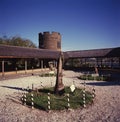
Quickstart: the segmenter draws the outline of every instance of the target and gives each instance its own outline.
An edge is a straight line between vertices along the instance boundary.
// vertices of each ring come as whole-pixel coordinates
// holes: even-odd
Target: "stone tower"
[[[53,50],[57,51],[61,51],[61,37],[60,33],[56,32],[51,32],[53,33],[47,32],[42,32],[44,33],[39,33],[39,48]]]

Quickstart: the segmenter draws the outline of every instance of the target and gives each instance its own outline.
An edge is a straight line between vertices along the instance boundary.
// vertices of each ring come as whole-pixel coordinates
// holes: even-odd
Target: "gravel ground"
[[[23,77],[21,78],[5,80],[0,81],[0,122],[120,122],[120,82],[114,82],[94,81],[87,81],[86,84],[87,89],[90,90],[94,87],[95,87],[95,91],[96,95],[94,102],[90,107],[90,105],[85,108],[80,108],[76,110],[72,110],[72,109],[68,110],[58,111],[52,111],[48,112],[36,109],[32,109],[28,107],[22,105],[20,101],[19,100],[22,93],[22,88],[27,88],[28,86],[32,89],[32,84],[34,84],[34,87],[41,87],[41,83],[44,86],[54,86],[55,82],[55,77],[49,78],[48,77],[42,78],[44,77],[35,76]],[[73,81],[75,81],[75,85],[79,87],[83,87],[83,81],[79,80],[75,77],[81,74],[71,71],[64,71],[64,79],[63,77],[64,84],[69,86],[72,85]]]

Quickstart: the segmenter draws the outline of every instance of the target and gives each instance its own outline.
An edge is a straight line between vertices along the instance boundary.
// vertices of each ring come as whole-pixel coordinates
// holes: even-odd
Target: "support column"
[[[53,63],[53,67],[56,68],[56,61],[54,59]]]
[[[72,67],[74,67],[74,59],[72,59]]]
[[[85,67],[86,65],[86,57],[85,59]]]
[[[2,64],[2,76],[3,78],[5,74],[4,70],[4,67],[5,63],[3,59]]]
[[[41,61],[41,69],[43,69],[43,63],[44,63],[42,59]]]
[[[119,68],[120,66],[120,56],[119,58]]]
[[[83,59],[81,57],[81,68],[83,65]]]
[[[27,72],[27,60],[25,60],[25,75]]]
[[[101,68],[102,66],[102,57],[101,59]]]
[[[98,67],[99,65],[99,60],[100,59],[96,58],[96,63]]]
[[[58,64],[56,60],[55,62],[55,68],[56,66],[56,69]]]
[[[114,61],[112,57],[111,59],[111,68],[113,68],[113,61]]]

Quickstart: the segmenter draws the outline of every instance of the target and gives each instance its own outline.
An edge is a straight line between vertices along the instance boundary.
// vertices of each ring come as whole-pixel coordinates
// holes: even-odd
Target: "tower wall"
[[[60,33],[56,32],[51,32],[53,33],[47,32],[42,33],[44,34],[40,33],[39,34],[39,48],[47,49],[60,51],[61,49],[61,37]]]

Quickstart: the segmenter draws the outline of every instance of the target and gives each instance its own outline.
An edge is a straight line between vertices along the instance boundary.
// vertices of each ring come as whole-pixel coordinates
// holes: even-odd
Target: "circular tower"
[[[56,32],[51,32],[53,33],[47,32],[42,32],[44,33],[39,33],[39,48],[46,49],[48,49],[52,50],[61,51],[61,37],[60,33]]]

